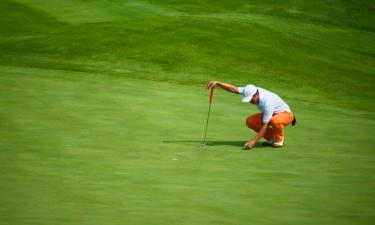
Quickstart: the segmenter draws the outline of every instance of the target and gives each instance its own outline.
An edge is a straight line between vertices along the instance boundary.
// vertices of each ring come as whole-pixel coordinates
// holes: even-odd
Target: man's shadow
[[[247,141],[206,141],[205,144],[207,146],[228,146],[243,147]],[[179,141],[163,141],[163,143],[195,143],[198,145],[204,143],[201,141],[194,141],[183,140]],[[269,147],[271,146],[264,145],[260,142],[257,142],[255,146],[253,147],[258,148]]]

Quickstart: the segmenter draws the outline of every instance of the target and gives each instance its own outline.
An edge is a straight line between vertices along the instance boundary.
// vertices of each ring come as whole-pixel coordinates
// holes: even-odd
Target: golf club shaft
[[[209,108],[207,118],[206,126],[205,133],[204,137],[203,144],[205,144],[206,137],[208,126],[209,116],[210,114],[211,104],[209,104]]]
[[[213,86],[211,89],[210,95],[210,99],[208,112],[206,124],[205,134],[204,137],[203,144],[205,144],[207,132],[209,119],[210,113],[212,103],[214,88]]]

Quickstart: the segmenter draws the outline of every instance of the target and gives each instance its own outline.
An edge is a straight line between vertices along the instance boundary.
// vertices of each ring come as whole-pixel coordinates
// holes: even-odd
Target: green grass
[[[374,85],[375,63],[374,4],[369,1],[296,1],[194,1],[112,1],[75,1],[5,0],[0,3],[0,148],[0,224],[130,224],[134,225],[153,224],[263,224],[372,224],[375,218],[375,155],[373,151],[375,124]],[[258,111],[255,106],[240,103],[239,96],[216,89],[207,136],[208,144],[203,148],[198,146],[203,137],[208,107],[208,93],[204,86],[210,79],[218,79],[240,85],[252,83],[280,94],[289,104],[298,118],[297,127],[287,127],[286,145],[281,151],[259,145],[252,151],[241,150],[242,145],[255,134],[244,125],[246,117]]]

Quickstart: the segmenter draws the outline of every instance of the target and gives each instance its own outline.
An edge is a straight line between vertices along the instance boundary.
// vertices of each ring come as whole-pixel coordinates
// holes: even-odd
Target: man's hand
[[[244,147],[248,149],[250,149],[254,147],[256,143],[256,141],[255,140],[251,140],[247,142]]]
[[[217,85],[218,81],[210,81],[207,86],[208,90],[209,89]]]
[[[246,143],[244,147],[248,149],[249,149],[253,148],[258,140],[262,137],[263,137],[266,132],[268,125],[268,123],[264,124],[263,124],[261,128],[258,132],[256,136],[251,140]]]
[[[224,90],[237,94],[239,94],[239,91],[237,87],[233,85],[226,83],[218,81],[211,81],[207,84],[207,88],[209,89],[217,85],[224,89]]]

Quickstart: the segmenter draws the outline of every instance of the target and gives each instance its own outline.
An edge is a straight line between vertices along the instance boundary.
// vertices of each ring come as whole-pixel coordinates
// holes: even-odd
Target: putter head
[[[206,142],[201,142],[199,145],[199,147],[203,147],[206,146]]]

